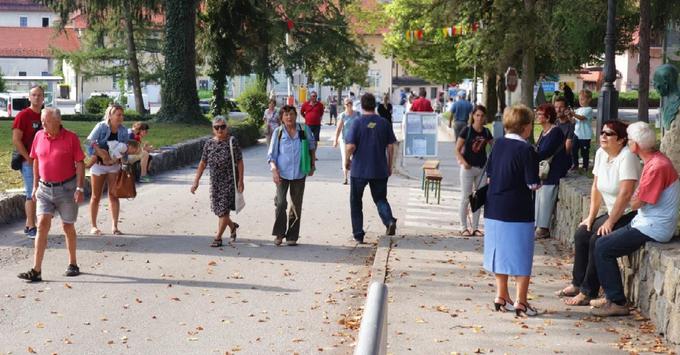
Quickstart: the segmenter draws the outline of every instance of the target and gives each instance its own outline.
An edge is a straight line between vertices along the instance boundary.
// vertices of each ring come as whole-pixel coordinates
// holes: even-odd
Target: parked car
[[[17,113],[26,108],[30,106],[29,95],[27,92],[6,92],[4,93],[0,93],[0,117],[14,117]]]
[[[236,101],[232,99],[226,99],[226,106],[228,113],[227,115],[229,119],[236,120],[240,121],[246,118],[247,114],[241,111]],[[211,111],[212,107],[212,99],[202,99],[198,101],[202,114],[207,114]]]

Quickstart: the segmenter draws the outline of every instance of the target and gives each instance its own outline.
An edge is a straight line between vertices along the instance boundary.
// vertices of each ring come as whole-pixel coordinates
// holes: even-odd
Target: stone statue
[[[674,66],[670,64],[665,64],[660,66],[655,70],[652,83],[663,99],[663,105],[660,109],[660,118],[664,128],[665,132],[661,142],[661,151],[669,157],[676,169],[680,171],[680,119],[677,117],[680,116],[680,89],[678,83],[678,69]]]

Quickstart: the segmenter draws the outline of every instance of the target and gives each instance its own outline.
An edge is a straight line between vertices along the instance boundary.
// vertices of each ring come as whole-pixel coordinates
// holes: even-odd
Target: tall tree
[[[163,75],[161,93],[162,105],[158,115],[158,120],[177,122],[196,122],[203,119],[198,103],[198,96],[196,84],[196,22],[199,0],[165,0],[164,5],[166,21],[165,28],[165,40],[163,51],[165,62],[165,68]]]
[[[131,80],[135,101],[136,110],[141,113],[145,112],[141,88],[142,74],[137,43],[140,37],[148,34],[148,26],[152,26],[149,18],[160,11],[160,0],[40,0],[41,3],[56,11],[60,16],[59,28],[63,30],[68,23],[72,14],[79,13],[86,17],[89,27],[87,31],[93,33],[94,40],[81,51],[71,54],[59,53],[59,56],[73,63],[80,60],[78,64],[80,70],[85,69],[87,76],[107,75],[112,73],[119,75],[126,70],[126,76]],[[125,42],[125,47],[119,44]]]

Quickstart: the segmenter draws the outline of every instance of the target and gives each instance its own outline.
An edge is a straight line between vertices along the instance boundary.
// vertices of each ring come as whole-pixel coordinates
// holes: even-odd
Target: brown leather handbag
[[[135,177],[131,166],[127,164],[123,164],[121,170],[116,179],[115,185],[112,187],[113,191],[113,195],[119,198],[123,198],[132,199],[136,197]]]

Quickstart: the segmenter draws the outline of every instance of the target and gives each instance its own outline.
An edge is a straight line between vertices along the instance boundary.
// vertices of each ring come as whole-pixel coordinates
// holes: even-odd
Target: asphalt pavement
[[[0,285],[0,354],[110,354],[232,354],[350,354],[354,345],[377,239],[385,231],[367,192],[365,199],[367,245],[358,245],[350,240],[349,186],[342,185],[339,150],[331,147],[330,137],[336,127],[324,126],[315,176],[308,178],[303,206],[300,246],[294,247],[276,247],[270,234],[274,219],[274,185],[265,159],[266,149],[262,144],[244,150],[246,209],[234,218],[240,225],[237,244],[216,249],[209,247],[218,220],[209,208],[209,178],[205,175],[195,196],[189,192],[195,166],[156,176],[154,183],[141,185],[136,199],[122,202],[120,229],[127,235],[98,237],[85,234],[89,231],[87,204],[81,205],[77,224],[79,264],[83,275],[72,278],[62,276],[67,261],[64,240],[56,219],[51,234],[43,268],[43,283],[28,284],[16,278],[16,274],[28,270],[32,264],[33,244],[22,235],[23,223],[1,226],[0,231]],[[389,196],[399,218],[406,203],[408,181],[401,177],[390,179]],[[99,227],[109,233],[108,207],[104,200]]]

